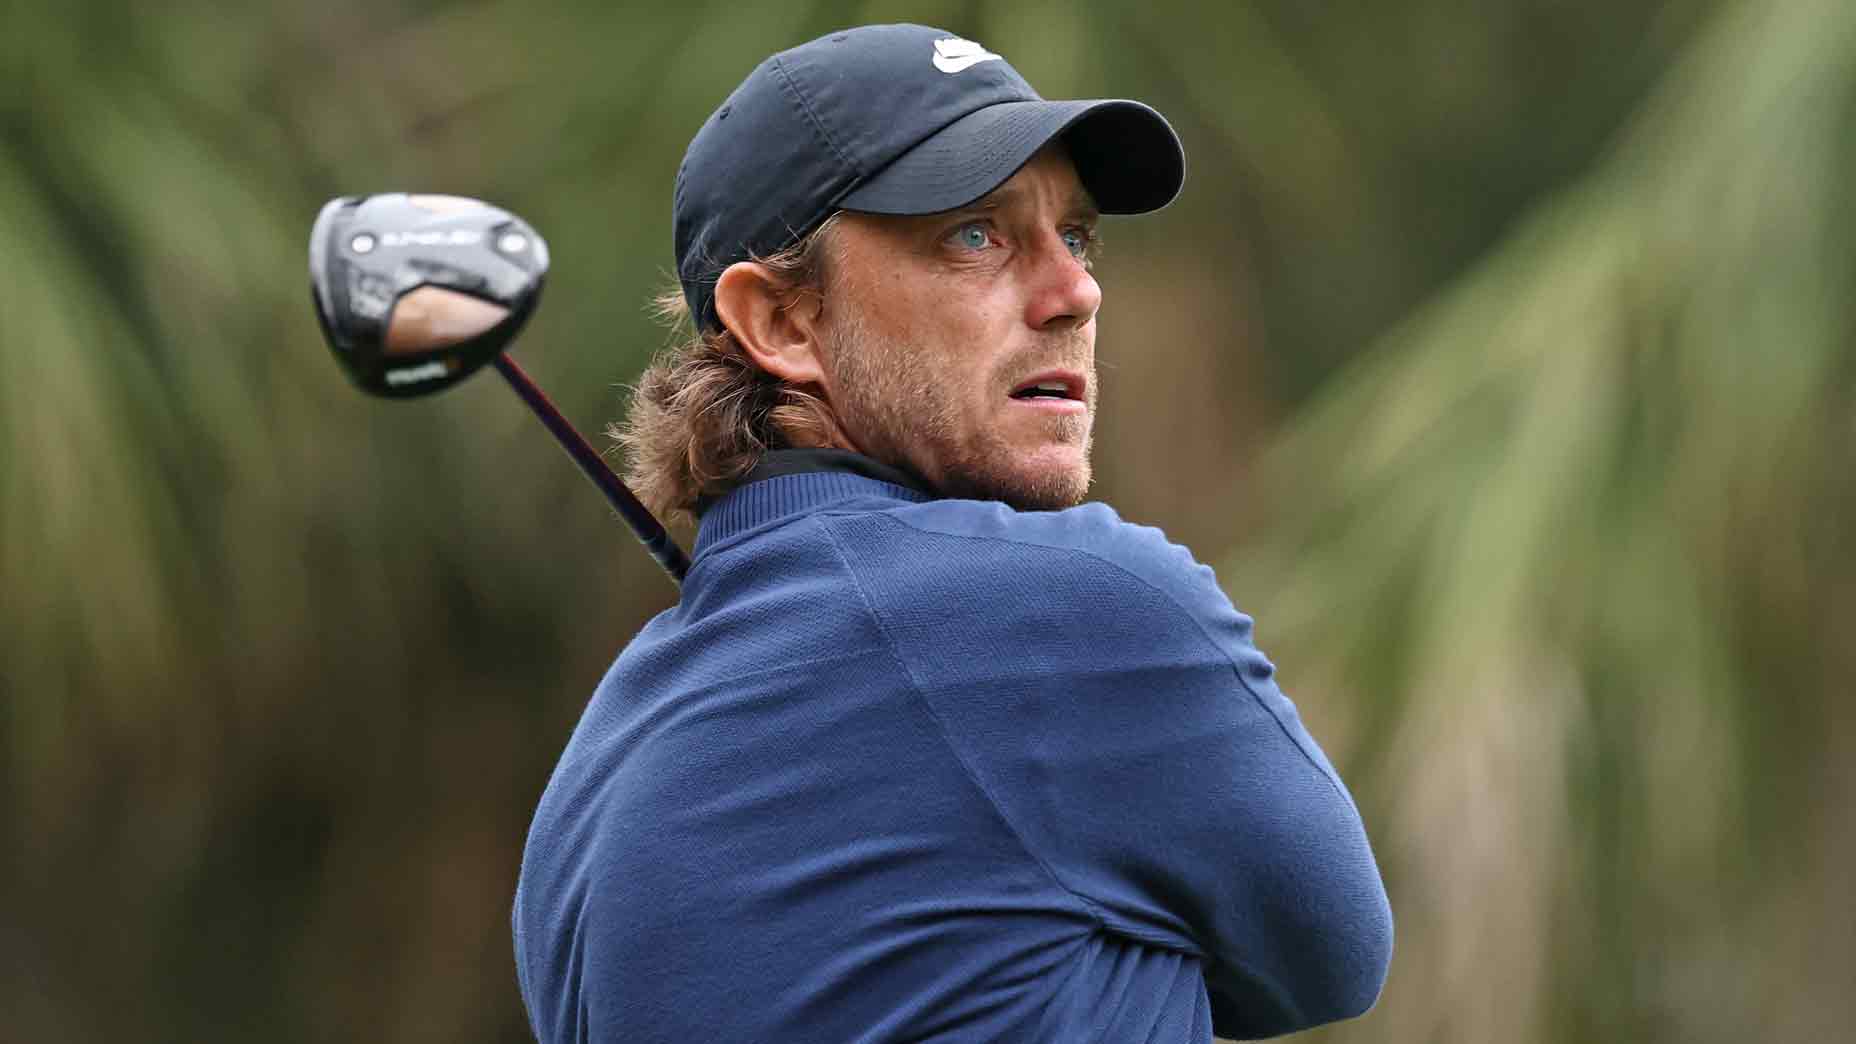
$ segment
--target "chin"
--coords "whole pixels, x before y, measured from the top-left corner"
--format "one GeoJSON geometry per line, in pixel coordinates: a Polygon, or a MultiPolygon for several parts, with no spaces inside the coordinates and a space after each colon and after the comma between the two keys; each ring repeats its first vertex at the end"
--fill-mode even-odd
{"type": "Polygon", "coordinates": [[[1084,475],[1078,480],[1068,482],[1062,481],[1063,476],[1047,476],[1037,483],[1021,486],[1013,492],[1017,495],[999,498],[1018,511],[1055,511],[1076,507],[1084,502],[1089,484],[1088,476],[1084,475]]]}
{"type": "Polygon", "coordinates": [[[1080,505],[1085,499],[1092,478],[1086,448],[1079,452],[1066,447],[1054,453],[1047,452],[1000,467],[996,458],[947,476],[941,492],[954,497],[1000,501],[1020,511],[1060,510],[1080,505]]]}

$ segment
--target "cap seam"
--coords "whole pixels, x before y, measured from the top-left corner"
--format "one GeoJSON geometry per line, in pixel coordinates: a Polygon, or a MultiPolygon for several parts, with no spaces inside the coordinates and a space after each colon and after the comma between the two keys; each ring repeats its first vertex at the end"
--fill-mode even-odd
{"type": "Polygon", "coordinates": [[[824,121],[817,115],[806,96],[787,70],[779,56],[774,56],[772,68],[807,120],[841,163],[861,178],[865,173],[844,151],[834,139],[824,121]]]}

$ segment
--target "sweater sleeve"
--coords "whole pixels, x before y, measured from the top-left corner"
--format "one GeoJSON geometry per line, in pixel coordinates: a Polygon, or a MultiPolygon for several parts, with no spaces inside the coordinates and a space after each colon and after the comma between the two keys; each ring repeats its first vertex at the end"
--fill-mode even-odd
{"type": "Polygon", "coordinates": [[[1228,1037],[1269,1037],[1360,1014],[1374,1004],[1386,976],[1392,941],[1391,913],[1357,808],[1333,768],[1275,682],[1274,669],[1252,642],[1252,620],[1232,607],[1209,569],[1154,530],[1123,523],[1102,506],[1033,515],[961,502],[894,516],[836,520],[837,538],[882,627],[957,756],[1053,881],[1090,908],[1108,931],[1201,957],[1217,1034],[1228,1037]]]}

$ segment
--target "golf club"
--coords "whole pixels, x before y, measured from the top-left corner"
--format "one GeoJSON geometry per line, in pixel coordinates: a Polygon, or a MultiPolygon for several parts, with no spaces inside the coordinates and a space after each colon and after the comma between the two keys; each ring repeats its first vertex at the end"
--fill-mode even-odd
{"type": "Polygon", "coordinates": [[[407,398],[443,391],[490,363],[540,419],[584,473],[597,486],[675,582],[682,583],[689,561],[667,532],[505,350],[536,308],[549,264],[546,244],[531,226],[507,211],[466,197],[398,193],[336,198],[323,206],[312,229],[309,251],[312,294],[323,335],[347,374],[363,391],[382,397],[407,398]]]}

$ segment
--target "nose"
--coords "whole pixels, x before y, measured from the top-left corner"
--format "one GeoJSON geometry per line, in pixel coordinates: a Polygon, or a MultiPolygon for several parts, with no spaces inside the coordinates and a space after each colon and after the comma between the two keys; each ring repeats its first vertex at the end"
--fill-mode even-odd
{"type": "Polygon", "coordinates": [[[1072,253],[1060,234],[1052,232],[1038,245],[1027,304],[1026,321],[1032,328],[1041,330],[1066,325],[1082,327],[1093,319],[1101,305],[1101,289],[1081,259],[1072,253]]]}

